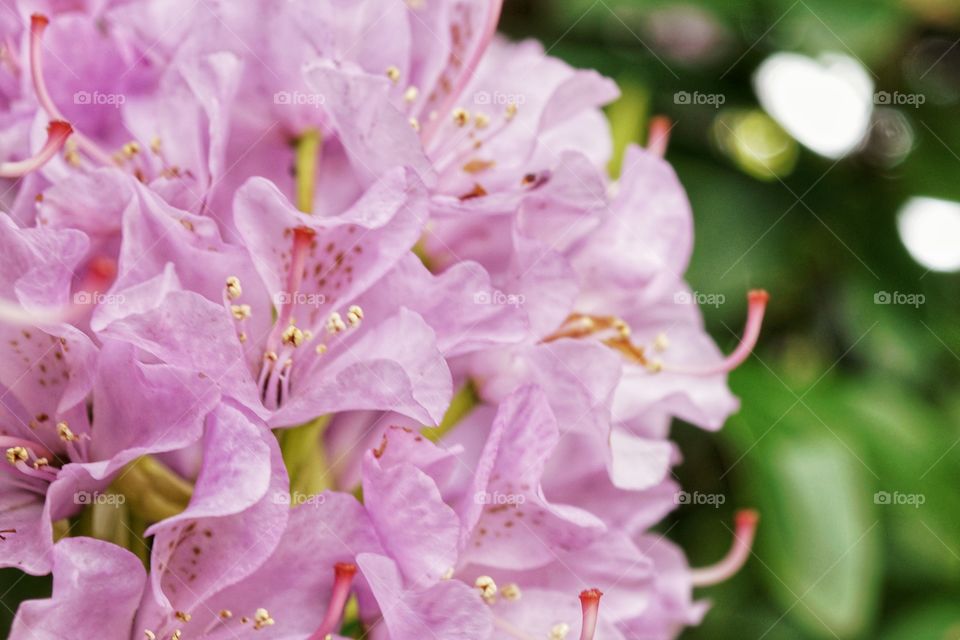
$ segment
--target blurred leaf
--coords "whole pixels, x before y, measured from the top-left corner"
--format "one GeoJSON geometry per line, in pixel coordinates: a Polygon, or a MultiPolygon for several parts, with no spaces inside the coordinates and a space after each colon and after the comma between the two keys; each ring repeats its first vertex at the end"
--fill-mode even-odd
{"type": "Polygon", "coordinates": [[[763,569],[755,568],[785,612],[815,638],[854,638],[870,628],[879,598],[881,565],[879,517],[872,502],[872,482],[860,455],[822,424],[804,402],[800,402],[770,374],[754,366],[737,371],[738,387],[750,390],[751,401],[726,431],[740,459],[735,474],[747,481],[762,515],[757,551],[763,569]]]}
{"type": "Polygon", "coordinates": [[[960,606],[955,598],[949,600],[927,603],[898,616],[878,638],[878,640],[915,640],[919,639],[942,640],[960,640],[960,606]]]}

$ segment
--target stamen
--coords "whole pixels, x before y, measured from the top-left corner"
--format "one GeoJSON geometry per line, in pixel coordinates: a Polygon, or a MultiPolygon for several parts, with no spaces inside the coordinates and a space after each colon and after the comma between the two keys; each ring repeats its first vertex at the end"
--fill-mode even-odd
{"type": "Polygon", "coordinates": [[[352,581],[357,571],[356,564],[339,562],[334,565],[335,573],[335,579],[329,603],[325,616],[318,629],[307,640],[322,640],[336,629],[349,595],[352,581]]]}
{"type": "Polygon", "coordinates": [[[73,132],[71,125],[63,120],[54,120],[49,125],[47,131],[47,140],[41,149],[33,156],[24,160],[0,163],[0,178],[16,178],[21,177],[32,171],[38,170],[51,160],[63,146],[67,139],[73,132]]]}
{"type": "MultiPolygon", "coordinates": [[[[30,41],[30,54],[31,76],[39,104],[47,113],[52,120],[66,120],[53,101],[46,86],[43,74],[42,36],[50,20],[44,15],[36,13],[31,16],[30,41]]],[[[114,166],[115,162],[112,157],[87,137],[78,132],[74,134],[79,146],[92,157],[106,166],[114,166]]]]}
{"type": "Polygon", "coordinates": [[[731,353],[719,364],[702,368],[692,367],[676,367],[668,365],[663,366],[663,371],[699,376],[706,376],[729,372],[746,360],[753,350],[758,340],[769,295],[765,290],[754,290],[749,292],[748,297],[749,304],[747,318],[742,339],[736,349],[731,353]]]}
{"type": "Polygon", "coordinates": [[[391,65],[386,69],[386,74],[389,80],[393,83],[397,83],[400,77],[401,73],[398,67],[391,65]]]}
{"type": "Polygon", "coordinates": [[[492,604],[495,600],[498,592],[497,586],[494,580],[489,576],[484,575],[478,577],[475,581],[474,586],[480,590],[481,596],[488,604],[492,604]]]}
{"type": "MultiPolygon", "coordinates": [[[[487,16],[487,20],[484,26],[479,40],[474,48],[470,57],[461,67],[462,71],[458,76],[449,94],[437,111],[441,113],[447,113],[455,101],[459,99],[462,93],[472,78],[483,56],[494,36],[503,6],[503,0],[490,0],[487,16]]],[[[441,123],[440,119],[430,120],[421,137],[425,149],[438,130],[441,123]]]]}
{"type": "Polygon", "coordinates": [[[741,569],[750,555],[760,515],[754,510],[743,510],[736,513],[735,518],[736,523],[733,543],[727,555],[719,562],[711,566],[691,570],[691,582],[694,587],[704,587],[714,585],[729,579],[741,569]]]}
{"type": "Polygon", "coordinates": [[[226,279],[225,287],[227,296],[232,300],[238,299],[242,294],[242,289],[240,281],[236,276],[231,276],[226,279]]]}
{"type": "Polygon", "coordinates": [[[346,330],[346,325],[338,312],[332,312],[328,318],[326,325],[327,332],[331,334],[336,334],[346,330]]]}
{"type": "Polygon", "coordinates": [[[254,623],[253,627],[256,631],[267,626],[271,626],[275,624],[275,620],[272,618],[267,610],[263,608],[260,608],[256,610],[254,617],[254,623]]]}
{"type": "Polygon", "coordinates": [[[582,623],[580,640],[594,640],[596,627],[598,620],[599,604],[602,592],[595,588],[580,592],[580,597],[582,608],[582,623]]]}
{"type": "Polygon", "coordinates": [[[670,132],[673,126],[672,122],[665,116],[654,116],[650,121],[647,145],[647,149],[651,152],[660,157],[664,157],[669,143],[670,136],[670,132]]]}
{"type": "Polygon", "coordinates": [[[565,640],[569,634],[570,628],[568,624],[564,623],[558,623],[552,626],[549,633],[549,640],[565,640]]]}

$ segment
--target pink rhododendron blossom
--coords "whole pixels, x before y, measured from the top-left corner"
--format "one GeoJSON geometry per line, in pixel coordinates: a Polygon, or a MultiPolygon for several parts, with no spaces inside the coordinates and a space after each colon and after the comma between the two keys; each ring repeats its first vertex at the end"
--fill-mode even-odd
{"type": "Polygon", "coordinates": [[[726,355],[713,343],[685,277],[693,246],[693,217],[684,189],[665,158],[670,122],[653,119],[648,148],[628,147],[617,181],[606,174],[614,146],[602,108],[619,97],[614,81],[555,59],[534,41],[510,42],[495,33],[503,3],[498,0],[222,2],[173,0],[19,1],[0,20],[0,178],[6,211],[0,220],[0,441],[7,460],[0,478],[0,565],[53,576],[52,597],[20,604],[11,638],[170,639],[258,637],[309,640],[368,636],[383,640],[670,639],[708,612],[693,590],[727,580],[748,561],[758,514],[739,511],[730,552],[715,565],[691,569],[681,549],[652,530],[677,506],[679,449],[669,438],[674,418],[716,431],[739,406],[726,381],[758,343],[768,297],[761,289],[747,293],[741,342],[726,355]]]}

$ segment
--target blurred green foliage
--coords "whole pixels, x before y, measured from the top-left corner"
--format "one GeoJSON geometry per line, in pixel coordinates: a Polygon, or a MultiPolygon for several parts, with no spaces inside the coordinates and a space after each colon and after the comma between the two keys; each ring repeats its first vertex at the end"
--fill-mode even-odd
{"type": "Polygon", "coordinates": [[[675,122],[668,154],[693,202],[698,236],[689,278],[694,291],[725,296],[725,304],[703,308],[711,332],[723,348],[733,348],[743,320],[746,289],[763,286],[773,295],[758,354],[731,376],[731,385],[744,402],[741,412],[717,435],[680,424],[674,431],[686,458],[676,473],[687,490],[725,495],[722,507],[683,505],[664,528],[687,551],[694,566],[716,561],[730,544],[733,510],[754,505],[762,514],[754,556],[740,576],[702,593],[716,604],[702,626],[683,635],[690,639],[908,639],[957,640],[960,636],[960,343],[959,275],[929,273],[908,256],[896,229],[896,211],[910,196],[925,195],[960,201],[960,3],[935,0],[773,0],[735,1],[517,0],[508,16],[508,31],[517,37],[535,35],[555,54],[576,65],[595,67],[621,82],[627,102],[609,108],[618,148],[643,140],[649,116],[664,113],[675,122]],[[784,50],[812,56],[834,51],[861,60],[878,90],[923,93],[924,105],[898,107],[896,117],[914,137],[895,159],[877,152],[877,122],[866,147],[836,162],[785,142],[758,105],[751,76],[765,57],[784,50]],[[742,156],[717,134],[718,120],[746,117],[760,134],[768,158],[742,156]],[[674,94],[685,91],[724,96],[722,106],[677,104],[674,94]],[[878,304],[875,297],[884,291],[924,295],[920,306],[878,304]]]}

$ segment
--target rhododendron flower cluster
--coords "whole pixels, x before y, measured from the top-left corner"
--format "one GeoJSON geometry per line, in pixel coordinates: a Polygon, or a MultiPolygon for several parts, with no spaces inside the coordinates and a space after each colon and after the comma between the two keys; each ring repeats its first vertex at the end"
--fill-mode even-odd
{"type": "Polygon", "coordinates": [[[16,0],[0,18],[0,174],[5,212],[0,220],[1,386],[0,565],[53,578],[52,597],[21,604],[10,637],[24,639],[360,638],[420,639],[670,639],[707,612],[692,589],[726,580],[747,560],[758,517],[740,511],[730,554],[714,566],[691,570],[682,551],[651,529],[676,506],[679,488],[670,476],[680,454],[668,437],[673,418],[716,430],[737,407],[725,376],[749,355],[758,337],[767,295],[749,292],[742,343],[725,356],[708,336],[684,274],[692,247],[691,209],[673,169],[663,159],[668,130],[659,120],[649,148],[630,147],[617,182],[605,173],[613,145],[601,108],[618,97],[614,82],[548,56],[537,42],[510,42],[495,33],[502,6],[498,0],[247,0],[243,2],[176,0],[16,0]]]}

